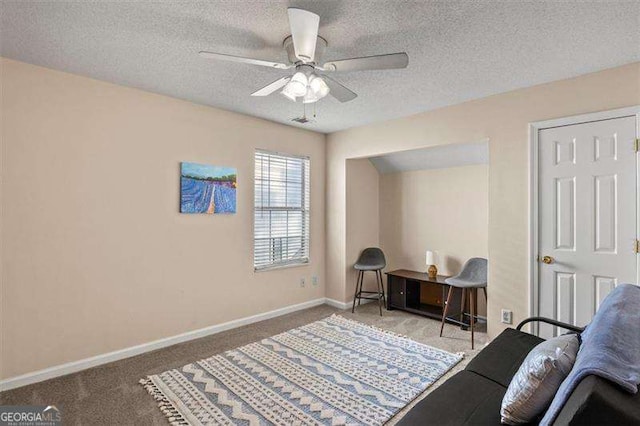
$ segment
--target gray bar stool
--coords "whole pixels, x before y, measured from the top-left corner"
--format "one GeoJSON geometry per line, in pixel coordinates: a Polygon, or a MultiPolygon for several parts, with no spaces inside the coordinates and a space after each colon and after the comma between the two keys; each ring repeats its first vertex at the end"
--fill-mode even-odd
{"type": "Polygon", "coordinates": [[[354,266],[358,273],[352,309],[353,314],[357,298],[359,307],[361,299],[374,300],[378,300],[381,317],[382,315],[382,303],[386,308],[386,301],[381,269],[386,268],[386,260],[384,254],[380,248],[373,247],[363,250],[354,266]],[[373,270],[376,274],[376,282],[378,287],[378,291],[362,291],[364,272],[373,270]],[[363,294],[368,295],[370,296],[363,296],[363,294]]]}
{"type": "Polygon", "coordinates": [[[478,317],[475,311],[475,304],[477,300],[477,289],[482,287],[486,300],[487,296],[487,259],[481,258],[471,258],[465,264],[461,272],[457,275],[446,279],[445,282],[450,286],[442,318],[440,337],[442,336],[444,325],[446,320],[452,321],[463,325],[464,315],[470,316],[471,342],[472,349],[474,349],[474,324],[478,317]],[[460,315],[460,321],[456,321],[452,318],[447,316],[453,292],[454,287],[462,289],[462,295],[461,312],[455,315],[460,315]],[[465,312],[466,293],[469,289],[470,307],[470,313],[465,312]]]}

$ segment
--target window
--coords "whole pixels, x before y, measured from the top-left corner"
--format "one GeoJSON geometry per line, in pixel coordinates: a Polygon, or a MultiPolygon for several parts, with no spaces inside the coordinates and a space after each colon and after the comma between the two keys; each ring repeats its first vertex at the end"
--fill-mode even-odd
{"type": "Polygon", "coordinates": [[[255,154],[254,264],[255,271],[274,267],[309,263],[309,158],[257,150],[255,154]]]}

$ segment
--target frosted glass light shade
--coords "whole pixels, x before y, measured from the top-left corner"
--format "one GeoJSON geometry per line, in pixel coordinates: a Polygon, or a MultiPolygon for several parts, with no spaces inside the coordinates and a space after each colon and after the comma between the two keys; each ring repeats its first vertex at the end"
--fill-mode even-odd
{"type": "Polygon", "coordinates": [[[316,102],[327,95],[330,89],[324,80],[319,76],[313,74],[308,77],[303,72],[296,72],[291,78],[289,82],[285,85],[281,93],[289,99],[296,102],[297,98],[302,97],[303,99],[303,103],[312,103],[316,102]]]}
{"type": "Polygon", "coordinates": [[[298,97],[304,96],[307,92],[308,79],[307,79],[306,75],[301,72],[296,72],[288,83],[285,87],[293,96],[298,97]]]}
{"type": "Polygon", "coordinates": [[[313,103],[318,101],[320,99],[319,98],[312,90],[308,90],[304,97],[303,98],[303,103],[313,103]]]}
{"type": "Polygon", "coordinates": [[[287,85],[286,85],[281,92],[281,94],[289,99],[294,102],[296,102],[296,97],[292,92],[289,86],[287,85]]]}
{"type": "Polygon", "coordinates": [[[323,79],[315,75],[311,77],[309,83],[309,87],[313,92],[318,99],[325,97],[329,92],[329,88],[323,79]]]}

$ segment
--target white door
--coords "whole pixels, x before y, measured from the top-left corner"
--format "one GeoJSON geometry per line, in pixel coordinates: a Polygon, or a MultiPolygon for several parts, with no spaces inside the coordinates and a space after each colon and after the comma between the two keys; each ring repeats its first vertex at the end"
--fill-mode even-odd
{"type": "MultiPolygon", "coordinates": [[[[539,193],[539,246],[538,269],[539,285],[539,315],[581,326],[588,324],[603,299],[618,283],[637,283],[637,259],[636,250],[637,228],[637,165],[635,148],[636,118],[631,116],[539,130],[539,193]]],[[[541,336],[546,338],[559,334],[562,330],[542,324],[539,331],[541,336]]]]}

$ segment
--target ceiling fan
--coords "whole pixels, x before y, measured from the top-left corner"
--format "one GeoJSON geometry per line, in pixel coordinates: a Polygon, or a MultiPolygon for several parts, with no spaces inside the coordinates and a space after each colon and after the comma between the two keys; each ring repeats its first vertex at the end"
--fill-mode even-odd
{"type": "Polygon", "coordinates": [[[288,56],[289,64],[280,63],[205,51],[200,52],[201,57],[236,62],[268,67],[283,70],[295,69],[293,74],[279,79],[252,93],[251,96],[267,96],[281,89],[282,95],[295,102],[301,99],[303,103],[313,103],[330,94],[340,102],[347,102],[356,98],[357,94],[323,73],[369,70],[398,69],[408,67],[408,55],[404,52],[330,61],[320,65],[322,56],[327,45],[327,41],[318,35],[319,23],[319,15],[302,9],[290,7],[288,11],[291,34],[285,38],[283,44],[288,56]]]}

